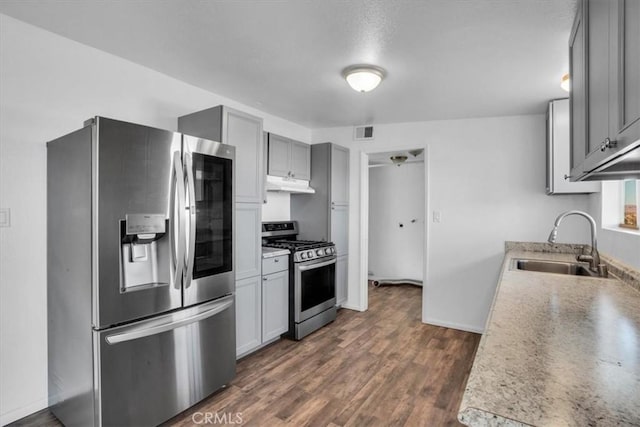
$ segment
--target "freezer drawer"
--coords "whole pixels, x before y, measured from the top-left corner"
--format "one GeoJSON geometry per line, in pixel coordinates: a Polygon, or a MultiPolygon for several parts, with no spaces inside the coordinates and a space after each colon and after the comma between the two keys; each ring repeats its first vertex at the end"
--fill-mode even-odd
{"type": "Polygon", "coordinates": [[[230,295],[214,301],[157,318],[94,333],[94,338],[99,349],[99,374],[97,379],[100,384],[98,415],[102,425],[157,425],[195,404],[227,383],[235,376],[235,317],[234,296],[230,295]]]}

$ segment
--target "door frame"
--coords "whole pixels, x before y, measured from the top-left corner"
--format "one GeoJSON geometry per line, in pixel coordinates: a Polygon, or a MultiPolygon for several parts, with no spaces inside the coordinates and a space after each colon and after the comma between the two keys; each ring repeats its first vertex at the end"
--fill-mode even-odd
{"type": "Polygon", "coordinates": [[[425,301],[429,292],[428,282],[429,262],[429,240],[431,224],[427,215],[430,211],[430,193],[429,164],[430,160],[429,145],[419,144],[395,147],[362,149],[360,153],[360,270],[360,283],[361,307],[363,312],[368,309],[368,270],[369,214],[369,155],[394,151],[405,151],[417,149],[424,149],[424,155],[424,210],[423,263],[422,308],[422,322],[426,323],[426,306],[425,301]]]}

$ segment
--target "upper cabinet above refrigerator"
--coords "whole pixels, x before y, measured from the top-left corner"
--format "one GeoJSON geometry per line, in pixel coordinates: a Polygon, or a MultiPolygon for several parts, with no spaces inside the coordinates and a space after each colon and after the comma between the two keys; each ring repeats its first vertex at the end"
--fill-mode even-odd
{"type": "Polygon", "coordinates": [[[245,203],[263,203],[263,167],[262,160],[263,154],[262,150],[263,144],[263,119],[225,106],[220,105],[189,114],[178,118],[178,131],[186,134],[216,141],[236,147],[236,161],[235,168],[239,172],[236,177],[236,190],[235,194],[236,202],[245,203]]]}

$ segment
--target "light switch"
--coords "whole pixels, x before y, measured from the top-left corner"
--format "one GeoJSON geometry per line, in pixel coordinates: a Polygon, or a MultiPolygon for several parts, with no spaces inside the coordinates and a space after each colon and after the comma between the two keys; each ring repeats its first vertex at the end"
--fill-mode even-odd
{"type": "Polygon", "coordinates": [[[441,221],[441,212],[439,211],[433,211],[433,222],[436,223],[440,223],[441,221]]]}
{"type": "Polygon", "coordinates": [[[10,227],[10,208],[0,208],[0,227],[2,227],[6,228],[10,227]]]}

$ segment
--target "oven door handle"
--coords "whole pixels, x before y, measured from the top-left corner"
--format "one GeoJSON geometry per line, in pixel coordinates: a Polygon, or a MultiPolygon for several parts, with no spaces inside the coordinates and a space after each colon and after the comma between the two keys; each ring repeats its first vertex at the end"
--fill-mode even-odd
{"type": "Polygon", "coordinates": [[[305,271],[313,269],[318,268],[324,267],[336,263],[336,259],[335,257],[331,259],[331,260],[323,262],[307,265],[298,266],[298,270],[301,271],[305,271]]]}

